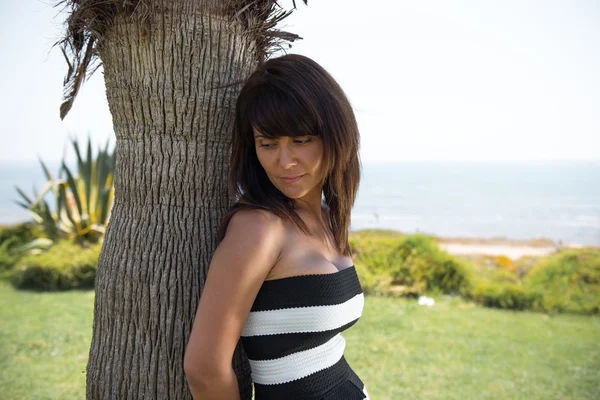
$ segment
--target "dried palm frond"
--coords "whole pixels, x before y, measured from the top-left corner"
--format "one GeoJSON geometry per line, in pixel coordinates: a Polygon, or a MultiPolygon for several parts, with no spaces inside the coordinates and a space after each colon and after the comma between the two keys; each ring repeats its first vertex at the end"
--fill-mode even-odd
{"type": "MultiPolygon", "coordinates": [[[[82,84],[88,78],[100,67],[101,63],[97,48],[101,44],[104,35],[117,16],[125,16],[147,24],[151,18],[161,13],[169,12],[165,3],[152,0],[61,0],[56,3],[55,7],[61,6],[70,13],[67,18],[64,38],[55,44],[60,47],[68,66],[68,70],[63,83],[64,88],[63,101],[60,107],[60,118],[64,119],[71,108],[82,84]]],[[[296,7],[295,0],[293,0],[293,10],[285,10],[274,0],[207,0],[196,2],[205,8],[207,13],[218,13],[229,17],[234,21],[242,24],[249,39],[256,43],[254,56],[258,62],[263,61],[276,51],[282,49],[284,43],[301,39],[298,35],[276,29],[276,25],[292,13],[296,7]]],[[[308,0],[302,0],[306,5],[308,0]]]]}
{"type": "MultiPolygon", "coordinates": [[[[302,38],[296,34],[280,30],[276,28],[277,24],[289,16],[296,8],[295,0],[292,1],[294,9],[286,10],[282,8],[276,0],[233,0],[227,3],[226,14],[231,15],[243,24],[250,39],[255,41],[256,45],[256,57],[258,61],[263,61],[276,52],[284,49],[283,46],[287,41],[289,47],[291,47],[290,43],[302,38]]],[[[304,4],[307,4],[307,0],[303,0],[304,4]]]]}
{"type": "Polygon", "coordinates": [[[149,16],[144,1],[112,0],[61,0],[54,5],[69,12],[65,25],[65,36],[54,45],[59,46],[68,66],[68,70],[63,82],[63,101],[60,107],[60,118],[64,119],[71,108],[82,84],[88,78],[102,65],[96,47],[101,40],[104,34],[117,15],[126,15],[144,20],[149,16]]]}
{"type": "MultiPolygon", "coordinates": [[[[81,85],[87,76],[91,76],[95,70],[99,67],[98,57],[94,55],[94,37],[87,39],[87,44],[82,57],[78,57],[74,59],[75,67],[70,63],[67,55],[66,46],[61,47],[61,50],[68,64],[69,68],[66,76],[63,82],[63,102],[60,107],[60,117],[62,121],[72,106],[81,85]],[[87,70],[92,60],[96,63],[92,71],[87,70]]],[[[79,55],[82,54],[81,50],[75,53],[79,55]]],[[[75,52],[71,51],[72,54],[75,52]]]]}

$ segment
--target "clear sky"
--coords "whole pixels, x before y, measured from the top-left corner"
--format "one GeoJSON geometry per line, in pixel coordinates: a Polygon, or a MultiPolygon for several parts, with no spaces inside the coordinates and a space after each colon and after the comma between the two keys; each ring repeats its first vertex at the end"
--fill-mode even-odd
{"type": "MultiPolygon", "coordinates": [[[[298,10],[282,25],[303,37],[289,52],[304,54],[318,61],[338,80],[353,104],[362,134],[362,161],[449,160],[533,160],[600,159],[600,4],[594,0],[559,1],[503,0],[401,1],[310,0],[308,6],[297,0],[298,10]]],[[[60,160],[69,133],[83,139],[89,132],[97,145],[113,137],[111,118],[106,100],[101,69],[85,84],[65,121],[58,119],[66,64],[59,49],[51,47],[61,34],[63,16],[50,6],[50,0],[3,0],[0,4],[0,105],[4,143],[0,148],[0,161],[33,160],[39,155],[45,160],[60,160]]],[[[280,3],[290,8],[292,1],[285,0],[280,3]]]]}

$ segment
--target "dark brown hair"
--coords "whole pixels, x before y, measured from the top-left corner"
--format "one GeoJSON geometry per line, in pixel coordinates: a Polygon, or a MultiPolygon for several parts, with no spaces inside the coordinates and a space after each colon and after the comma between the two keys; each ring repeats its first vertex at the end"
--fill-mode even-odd
{"type": "Polygon", "coordinates": [[[294,210],[294,201],[283,194],[272,184],[258,160],[255,148],[253,126],[269,139],[284,136],[294,137],[310,135],[322,137],[323,146],[324,175],[322,181],[325,206],[330,216],[330,226],[339,252],[347,257],[351,254],[348,242],[348,231],[351,209],[354,203],[360,180],[359,142],[360,137],[354,112],[344,92],[327,71],[310,58],[294,53],[266,61],[256,69],[246,81],[239,95],[236,105],[235,126],[231,143],[231,153],[229,167],[229,190],[236,202],[230,211],[224,218],[218,234],[219,242],[223,239],[229,221],[235,212],[243,208],[264,209],[272,212],[281,218],[295,222],[303,233],[310,235],[306,225],[294,210]]]}

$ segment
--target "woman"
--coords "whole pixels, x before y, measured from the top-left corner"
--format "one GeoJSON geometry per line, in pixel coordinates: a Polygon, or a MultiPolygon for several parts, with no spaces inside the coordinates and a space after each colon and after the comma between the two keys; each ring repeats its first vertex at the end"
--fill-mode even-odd
{"type": "Polygon", "coordinates": [[[359,134],[354,114],[344,93],[332,77],[314,61],[304,56],[292,54],[266,61],[249,77],[238,98],[229,172],[230,190],[238,201],[225,218],[219,233],[220,243],[213,256],[185,355],[185,371],[194,399],[239,399],[238,386],[231,364],[233,352],[240,337],[250,361],[256,400],[289,399],[323,399],[350,400],[367,398],[365,386],[347,363],[343,355],[345,341],[339,333],[358,321],[363,307],[363,294],[353,265],[348,239],[350,211],[355,199],[360,177],[359,134]]]}

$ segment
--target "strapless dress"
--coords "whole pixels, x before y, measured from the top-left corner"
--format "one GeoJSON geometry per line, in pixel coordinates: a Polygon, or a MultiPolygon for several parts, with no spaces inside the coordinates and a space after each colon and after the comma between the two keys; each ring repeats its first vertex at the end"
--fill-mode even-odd
{"type": "Polygon", "coordinates": [[[363,292],[354,266],[343,269],[335,273],[302,275],[264,281],[256,297],[241,335],[241,339],[250,363],[254,386],[255,400],[358,400],[369,399],[365,385],[352,369],[344,357],[345,341],[341,333],[356,323],[362,314],[364,303],[363,292]]]}

